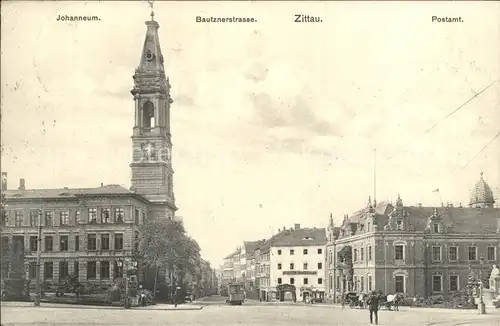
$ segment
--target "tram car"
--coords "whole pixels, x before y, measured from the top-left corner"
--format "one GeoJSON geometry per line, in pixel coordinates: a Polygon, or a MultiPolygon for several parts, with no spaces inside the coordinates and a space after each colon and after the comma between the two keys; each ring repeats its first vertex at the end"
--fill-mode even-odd
{"type": "Polygon", "coordinates": [[[242,303],[244,303],[245,296],[244,289],[244,284],[239,282],[234,282],[236,283],[231,283],[227,285],[227,288],[228,298],[225,302],[231,305],[242,305],[242,303]]]}

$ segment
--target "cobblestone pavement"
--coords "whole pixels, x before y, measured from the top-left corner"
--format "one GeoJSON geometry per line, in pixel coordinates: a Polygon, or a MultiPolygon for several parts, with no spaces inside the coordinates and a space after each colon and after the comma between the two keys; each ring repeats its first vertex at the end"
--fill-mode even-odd
{"type": "MultiPolygon", "coordinates": [[[[2,306],[1,311],[2,326],[13,325],[104,325],[108,326],[119,325],[177,325],[181,326],[188,325],[194,326],[203,325],[235,325],[270,326],[310,325],[319,326],[334,325],[353,326],[370,325],[368,311],[364,310],[317,307],[313,306],[284,306],[274,305],[206,306],[200,310],[185,310],[111,309],[52,308],[2,306]]],[[[408,326],[500,326],[500,314],[478,315],[474,312],[461,313],[413,309],[398,312],[388,311],[379,311],[379,325],[408,326]]]]}

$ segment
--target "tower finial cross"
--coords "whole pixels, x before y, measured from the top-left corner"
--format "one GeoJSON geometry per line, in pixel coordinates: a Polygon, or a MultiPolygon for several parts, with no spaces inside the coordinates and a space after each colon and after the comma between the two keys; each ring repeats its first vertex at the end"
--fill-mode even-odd
{"type": "Polygon", "coordinates": [[[153,21],[154,17],[153,19],[154,15],[154,1],[152,0],[148,0],[148,3],[151,9],[151,14],[150,14],[153,21]]]}

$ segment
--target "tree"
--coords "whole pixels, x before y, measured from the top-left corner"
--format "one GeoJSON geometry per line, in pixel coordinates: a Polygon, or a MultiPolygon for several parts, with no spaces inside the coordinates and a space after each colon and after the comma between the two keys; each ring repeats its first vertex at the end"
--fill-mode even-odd
{"type": "Polygon", "coordinates": [[[24,247],[23,243],[18,239],[11,240],[9,237],[3,237],[1,247],[1,268],[2,278],[25,278],[26,270],[25,272],[24,259],[27,251],[24,247]]]}
{"type": "MultiPolygon", "coordinates": [[[[176,276],[178,282],[182,281],[187,273],[196,273],[196,259],[200,256],[200,248],[196,241],[187,235],[182,222],[170,219],[157,219],[148,222],[140,226],[138,242],[139,240],[138,256],[144,265],[154,269],[155,275],[153,289],[154,295],[156,292],[157,280],[159,269],[166,269],[172,277],[176,276]]],[[[175,283],[172,278],[172,283],[175,283]]]]}

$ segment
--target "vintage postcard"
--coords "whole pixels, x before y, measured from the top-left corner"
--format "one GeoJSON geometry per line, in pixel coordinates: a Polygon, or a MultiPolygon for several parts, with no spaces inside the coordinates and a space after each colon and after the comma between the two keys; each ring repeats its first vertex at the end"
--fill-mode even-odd
{"type": "Polygon", "coordinates": [[[259,1],[1,1],[1,325],[361,325],[374,324],[442,326],[473,325],[500,326],[500,2],[259,1]]]}

